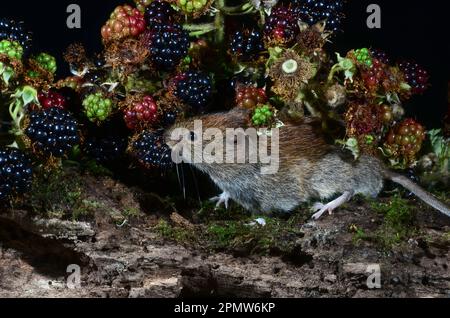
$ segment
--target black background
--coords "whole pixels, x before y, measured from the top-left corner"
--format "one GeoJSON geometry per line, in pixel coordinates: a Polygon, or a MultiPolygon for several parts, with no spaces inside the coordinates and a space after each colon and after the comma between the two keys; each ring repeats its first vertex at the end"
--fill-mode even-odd
{"type": "MultiPolygon", "coordinates": [[[[413,58],[427,69],[431,75],[432,86],[424,96],[416,97],[410,102],[406,106],[409,115],[417,118],[429,128],[434,127],[440,127],[448,106],[447,101],[449,73],[449,35],[447,25],[448,17],[444,1],[388,0],[369,1],[363,0],[348,0],[346,7],[346,21],[343,27],[344,33],[334,39],[331,49],[343,53],[352,48],[371,47],[383,49],[395,58],[413,58]],[[371,30],[367,28],[366,23],[367,14],[366,9],[370,3],[376,3],[380,5],[382,10],[382,30],[371,30]]],[[[96,52],[101,50],[100,29],[116,5],[128,2],[117,0],[62,0],[54,1],[2,1],[1,16],[24,20],[34,34],[36,50],[45,50],[61,59],[61,54],[68,45],[73,42],[83,42],[90,52],[96,52]],[[71,2],[81,5],[82,17],[82,29],[69,30],[66,25],[67,14],[66,9],[71,2]]],[[[67,67],[60,63],[60,75],[65,75],[67,67]]]]}

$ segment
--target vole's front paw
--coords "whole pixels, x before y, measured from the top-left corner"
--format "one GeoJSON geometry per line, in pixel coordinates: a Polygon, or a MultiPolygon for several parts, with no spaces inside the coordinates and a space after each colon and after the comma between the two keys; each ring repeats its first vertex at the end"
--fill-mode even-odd
{"type": "Polygon", "coordinates": [[[224,204],[226,209],[228,209],[229,205],[230,196],[229,193],[225,192],[223,192],[220,196],[214,197],[210,199],[210,201],[215,202],[217,202],[216,207],[216,209],[220,208],[221,205],[224,204]]]}

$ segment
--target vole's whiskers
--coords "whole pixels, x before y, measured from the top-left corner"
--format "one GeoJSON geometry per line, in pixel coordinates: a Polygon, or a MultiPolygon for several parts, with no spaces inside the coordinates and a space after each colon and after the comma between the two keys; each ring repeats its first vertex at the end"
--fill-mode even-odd
{"type": "Polygon", "coordinates": [[[197,180],[195,172],[193,168],[191,167],[193,166],[189,166],[190,168],[193,179],[194,184],[198,200],[200,205],[201,205],[202,202],[201,201],[200,193],[199,189],[198,180],[197,180]]]}

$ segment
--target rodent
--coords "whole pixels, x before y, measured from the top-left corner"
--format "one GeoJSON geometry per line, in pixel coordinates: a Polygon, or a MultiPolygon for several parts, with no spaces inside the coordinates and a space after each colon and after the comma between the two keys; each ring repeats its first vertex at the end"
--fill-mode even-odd
{"type": "MultiPolygon", "coordinates": [[[[331,212],[351,199],[354,195],[361,194],[365,196],[377,197],[384,185],[384,181],[388,179],[403,186],[432,207],[450,217],[450,209],[443,203],[409,179],[386,168],[380,160],[372,156],[363,155],[357,160],[347,154],[339,147],[327,143],[320,130],[316,126],[314,120],[306,118],[300,122],[285,125],[279,129],[279,169],[277,173],[264,175],[260,172],[261,163],[240,163],[192,163],[196,168],[210,176],[214,183],[223,191],[222,195],[213,199],[228,206],[228,200],[231,199],[250,211],[259,213],[290,212],[303,203],[313,200],[325,201],[337,195],[341,196],[326,204],[316,203],[313,208],[313,218],[318,219],[324,212],[331,212]]],[[[180,138],[173,138],[173,131],[178,128],[182,128],[194,135],[194,120],[202,120],[203,129],[217,128],[224,132],[226,128],[247,128],[249,115],[248,110],[237,108],[227,112],[206,115],[178,122],[164,133],[165,141],[172,150],[179,151],[178,147],[186,145],[180,138]]]]}

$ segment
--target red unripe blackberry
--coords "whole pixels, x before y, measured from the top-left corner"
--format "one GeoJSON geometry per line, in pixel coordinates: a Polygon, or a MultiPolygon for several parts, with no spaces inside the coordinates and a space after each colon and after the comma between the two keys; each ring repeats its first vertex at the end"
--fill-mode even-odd
{"type": "Polygon", "coordinates": [[[292,42],[296,37],[300,31],[298,19],[294,13],[289,7],[285,6],[279,6],[274,8],[271,14],[267,20],[264,29],[264,33],[266,40],[269,44],[273,44],[277,45],[288,44],[292,42]]]}
{"type": "Polygon", "coordinates": [[[146,28],[146,23],[143,14],[139,10],[128,5],[118,6],[111,15],[109,20],[107,22],[102,28],[101,32],[103,40],[107,42],[114,40],[120,40],[124,38],[130,37],[134,37],[144,32],[146,28]]]}
{"type": "Polygon", "coordinates": [[[264,89],[260,88],[252,87],[247,87],[243,86],[238,89],[236,99],[236,105],[243,108],[252,109],[259,105],[267,103],[267,97],[264,89]]]}
{"type": "Polygon", "coordinates": [[[124,111],[124,119],[126,124],[129,129],[135,130],[139,128],[147,127],[157,122],[158,118],[158,107],[153,97],[149,96],[145,96],[142,101],[139,101],[134,103],[124,111]]]}
{"type": "Polygon", "coordinates": [[[363,81],[364,81],[365,86],[370,92],[374,92],[378,89],[381,84],[383,80],[387,75],[385,71],[385,64],[384,64],[380,61],[376,59],[372,59],[372,66],[366,68],[361,72],[363,81]]]}
{"type": "Polygon", "coordinates": [[[414,94],[422,94],[426,91],[429,86],[429,76],[426,70],[416,63],[412,61],[404,61],[399,64],[400,70],[404,73],[406,81],[412,87],[411,92],[414,94]]]}
{"type": "Polygon", "coordinates": [[[48,109],[54,107],[62,109],[65,109],[66,105],[66,100],[64,96],[59,93],[52,90],[51,90],[47,92],[40,92],[38,95],[38,99],[41,105],[44,109],[48,109]]]}
{"type": "Polygon", "coordinates": [[[426,135],[424,127],[413,119],[408,118],[394,126],[387,135],[386,144],[387,149],[392,153],[394,157],[400,158],[404,158],[411,162],[413,161],[416,155],[421,149],[423,143],[426,137],[426,135]]]}

